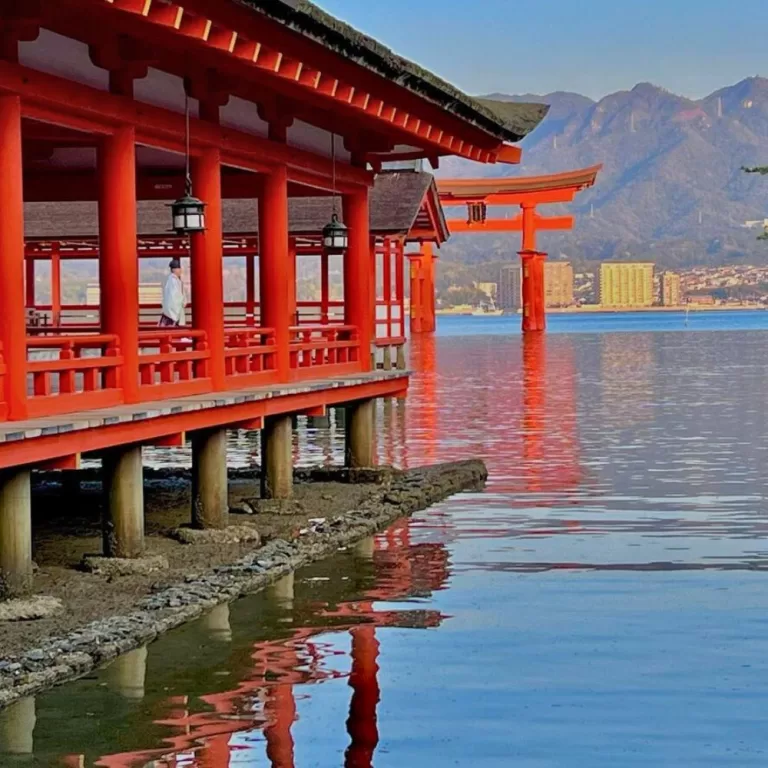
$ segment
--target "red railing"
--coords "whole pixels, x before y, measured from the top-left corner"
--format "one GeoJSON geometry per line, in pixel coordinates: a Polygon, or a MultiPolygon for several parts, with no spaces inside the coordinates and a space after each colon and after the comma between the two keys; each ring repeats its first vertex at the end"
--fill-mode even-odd
{"type": "Polygon", "coordinates": [[[120,354],[118,337],[113,335],[91,335],[87,336],[62,336],[27,339],[28,359],[28,416],[33,417],[116,406],[123,401],[119,370],[124,361],[120,354]]]}
{"type": "Polygon", "coordinates": [[[229,388],[233,389],[270,383],[276,380],[276,355],[277,349],[274,330],[262,328],[228,328],[225,332],[225,368],[229,388]]]}
{"type": "Polygon", "coordinates": [[[331,325],[302,326],[291,327],[290,365],[294,379],[309,379],[333,374],[338,375],[357,372],[360,368],[360,348],[357,328],[353,326],[331,325]]]}
{"type": "Polygon", "coordinates": [[[210,352],[205,332],[191,329],[156,329],[152,331],[144,331],[139,334],[140,353],[139,360],[139,375],[142,400],[158,400],[173,397],[180,397],[208,392],[211,388],[209,369],[210,352]]]}

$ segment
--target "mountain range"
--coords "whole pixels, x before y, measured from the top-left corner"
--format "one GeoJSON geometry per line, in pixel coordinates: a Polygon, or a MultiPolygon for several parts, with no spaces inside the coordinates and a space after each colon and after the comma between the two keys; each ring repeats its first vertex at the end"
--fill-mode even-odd
{"type": "MultiPolygon", "coordinates": [[[[768,243],[757,241],[763,219],[768,218],[768,177],[744,174],[741,167],[768,163],[768,79],[753,77],[694,101],[646,82],[596,101],[576,93],[558,92],[545,95],[488,94],[489,98],[512,101],[537,101],[550,104],[550,112],[541,125],[524,140],[521,166],[484,166],[453,158],[443,161],[437,175],[444,177],[492,177],[554,173],[601,163],[605,166],[595,187],[579,195],[567,209],[578,218],[574,232],[543,234],[539,245],[552,255],[590,261],[613,259],[651,259],[668,268],[735,263],[768,263],[768,243]]],[[[447,259],[469,262],[498,261],[515,252],[520,244],[506,236],[455,236],[443,250],[447,259]]],[[[541,213],[561,214],[566,209],[551,205],[541,213]]]]}

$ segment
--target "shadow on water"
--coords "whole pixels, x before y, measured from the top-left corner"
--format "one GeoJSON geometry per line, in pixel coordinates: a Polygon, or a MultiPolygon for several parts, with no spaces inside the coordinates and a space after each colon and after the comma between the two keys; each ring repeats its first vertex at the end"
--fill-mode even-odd
{"type": "MultiPolygon", "coordinates": [[[[378,460],[404,467],[477,456],[486,457],[491,473],[486,492],[462,494],[336,557],[307,568],[263,593],[222,608],[91,676],[0,713],[0,765],[222,768],[233,766],[590,765],[762,765],[767,748],[768,674],[766,517],[768,369],[768,332],[637,333],[559,333],[522,340],[519,336],[452,336],[419,339],[410,349],[414,380],[408,402],[386,401],[378,409],[378,460]]],[[[319,426],[300,422],[295,445],[310,462],[341,460],[344,431],[335,418],[319,426]]],[[[256,440],[243,435],[233,447],[235,462],[252,462],[256,440]]]]}

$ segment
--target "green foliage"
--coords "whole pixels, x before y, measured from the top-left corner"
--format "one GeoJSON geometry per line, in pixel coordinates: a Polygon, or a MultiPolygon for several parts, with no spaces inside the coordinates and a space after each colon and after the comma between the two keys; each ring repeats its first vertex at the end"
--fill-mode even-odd
{"type": "Polygon", "coordinates": [[[750,167],[742,166],[741,170],[748,174],[752,174],[757,173],[763,175],[768,175],[768,166],[762,166],[750,167]]]}

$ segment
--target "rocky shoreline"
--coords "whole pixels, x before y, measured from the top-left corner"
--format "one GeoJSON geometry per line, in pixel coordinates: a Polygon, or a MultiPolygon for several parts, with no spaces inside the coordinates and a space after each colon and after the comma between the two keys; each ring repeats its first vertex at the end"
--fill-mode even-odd
{"type": "Polygon", "coordinates": [[[400,472],[389,469],[356,471],[324,469],[307,472],[307,479],[316,482],[358,482],[375,483],[368,497],[352,510],[301,529],[295,539],[276,538],[233,563],[196,574],[188,574],[183,582],[164,587],[126,606],[125,613],[89,623],[62,636],[50,638],[22,653],[4,656],[0,653],[0,708],[50,687],[73,680],[124,653],[151,642],[160,635],[200,616],[217,605],[260,590],[298,568],[333,554],[338,550],[384,529],[397,519],[433,505],[458,492],[482,486],[488,476],[484,462],[473,460],[400,472]]]}

